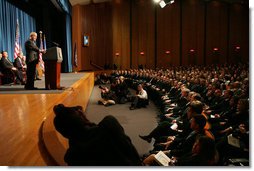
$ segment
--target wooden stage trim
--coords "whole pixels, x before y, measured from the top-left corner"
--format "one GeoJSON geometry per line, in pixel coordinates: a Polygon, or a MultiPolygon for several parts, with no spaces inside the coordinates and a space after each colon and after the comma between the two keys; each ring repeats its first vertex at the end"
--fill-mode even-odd
{"type": "Polygon", "coordinates": [[[55,128],[53,124],[54,115],[53,108],[54,105],[61,103],[67,106],[74,106],[78,105],[82,106],[85,111],[86,108],[91,94],[94,86],[94,73],[86,73],[85,76],[71,86],[71,90],[67,90],[62,93],[61,96],[57,102],[57,103],[51,105],[49,111],[48,116],[43,123],[42,134],[43,141],[48,151],[48,152],[58,165],[63,166],[67,165],[64,161],[64,156],[66,151],[68,147],[68,140],[55,130],[55,128]]]}

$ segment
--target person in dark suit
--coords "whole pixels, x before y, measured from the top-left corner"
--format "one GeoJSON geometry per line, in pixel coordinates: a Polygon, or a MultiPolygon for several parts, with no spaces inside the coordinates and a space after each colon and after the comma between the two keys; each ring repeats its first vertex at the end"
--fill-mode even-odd
{"type": "MultiPolygon", "coordinates": [[[[4,76],[2,72],[2,68],[0,64],[0,86],[2,83],[2,77],[4,76]]],[[[0,60],[1,62],[2,54],[2,53],[0,53],[0,60]]]]}
{"type": "MultiPolygon", "coordinates": [[[[2,75],[3,77],[2,70],[2,66],[0,64],[0,79],[1,77],[2,75]]],[[[2,53],[0,51],[0,62],[2,58],[2,53]]]]}
{"type": "MultiPolygon", "coordinates": [[[[217,164],[219,157],[218,152],[216,148],[215,141],[209,137],[205,136],[199,136],[195,141],[194,146],[193,144],[191,152],[187,153],[180,157],[176,157],[172,156],[170,161],[169,166],[213,166],[217,164]]],[[[152,154],[146,158],[143,162],[144,165],[150,165],[154,166],[158,165],[155,161],[155,154],[152,154]]],[[[167,155],[166,151],[163,152],[167,155]]]]}
{"type": "Polygon", "coordinates": [[[199,101],[192,101],[188,106],[188,107],[185,112],[186,112],[185,116],[182,117],[182,119],[177,120],[170,122],[166,121],[162,122],[154,129],[150,132],[150,134],[144,136],[140,135],[138,136],[142,139],[150,143],[152,140],[153,137],[156,141],[161,137],[164,136],[172,136],[176,134],[178,132],[173,130],[172,131],[171,127],[175,122],[178,126],[183,132],[175,137],[179,138],[186,137],[192,132],[192,131],[190,127],[190,121],[192,117],[196,114],[201,114],[203,109],[203,103],[202,103],[199,101]]]}
{"type": "Polygon", "coordinates": [[[41,49],[38,48],[36,44],[37,34],[38,33],[32,32],[30,34],[30,38],[25,43],[26,55],[27,73],[27,81],[25,87],[25,89],[30,90],[34,90],[39,88],[34,87],[34,83],[36,71],[36,64],[38,63],[39,59],[39,53],[45,53],[45,51],[41,49]]]}
{"type": "Polygon", "coordinates": [[[23,59],[23,54],[21,51],[19,54],[18,52],[18,56],[14,61],[14,65],[18,70],[22,72],[26,71],[26,66],[23,59]]]}
{"type": "Polygon", "coordinates": [[[5,51],[3,51],[2,54],[1,63],[1,67],[3,71],[3,73],[12,72],[16,77],[16,83],[18,84],[22,83],[20,84],[24,84],[22,72],[21,72],[15,67],[14,66],[12,62],[8,59],[8,53],[5,51]]]}

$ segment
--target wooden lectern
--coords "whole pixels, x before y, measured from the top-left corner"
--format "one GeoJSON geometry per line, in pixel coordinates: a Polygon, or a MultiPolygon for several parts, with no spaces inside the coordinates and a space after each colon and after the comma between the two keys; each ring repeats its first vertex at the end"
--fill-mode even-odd
{"type": "Polygon", "coordinates": [[[63,59],[62,57],[62,53],[61,48],[57,47],[48,48],[45,54],[43,54],[43,58],[45,70],[45,88],[48,89],[60,89],[60,79],[61,67],[61,63],[63,59]]]}

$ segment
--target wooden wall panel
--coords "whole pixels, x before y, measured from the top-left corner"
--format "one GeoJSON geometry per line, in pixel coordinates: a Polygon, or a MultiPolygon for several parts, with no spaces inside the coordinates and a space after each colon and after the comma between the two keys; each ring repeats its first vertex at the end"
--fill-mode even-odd
{"type": "Polygon", "coordinates": [[[178,66],[180,63],[180,1],[175,1],[175,3],[171,5],[169,5],[163,8],[163,9],[158,6],[157,11],[157,67],[161,68],[166,68],[173,65],[174,66],[178,66]]]}
{"type": "Polygon", "coordinates": [[[204,30],[205,26],[204,24],[205,20],[204,17],[205,9],[205,5],[204,1],[196,0],[185,0],[183,1],[182,2],[182,65],[190,65],[203,64],[204,60],[204,30]]]}
{"type": "Polygon", "coordinates": [[[163,67],[166,68],[172,65],[184,65],[221,63],[235,61],[238,59],[247,62],[249,54],[248,42],[249,32],[248,28],[249,24],[249,13],[248,5],[232,3],[232,4],[216,0],[207,1],[195,0],[178,0],[162,9],[151,0],[111,0],[113,1],[104,3],[85,5],[77,5],[73,7],[73,31],[73,48],[76,41],[77,42],[78,52],[78,70],[95,70],[90,61],[100,66],[116,63],[120,69],[133,68],[137,68],[141,64],[147,68],[163,67]],[[90,47],[82,47],[83,36],[84,32],[90,36],[90,47]],[[241,46],[239,52],[234,51],[237,45],[241,46]],[[213,51],[215,47],[218,51],[213,51]],[[189,51],[193,49],[193,54],[189,51]],[[170,52],[167,55],[166,51],[170,52]]]}
{"type": "Polygon", "coordinates": [[[84,34],[88,34],[90,38],[90,43],[88,47],[86,47],[82,46],[82,52],[81,50],[82,58],[82,63],[85,64],[83,69],[86,70],[94,69],[92,65],[90,65],[90,61],[97,65],[102,67],[106,64],[112,64],[113,60],[112,59],[112,8],[110,3],[108,2],[107,2],[105,3],[92,4],[83,6],[83,12],[82,16],[83,16],[81,24],[82,24],[82,33],[84,34]]]}
{"type": "Polygon", "coordinates": [[[227,54],[228,34],[228,11],[227,4],[223,2],[219,1],[212,1],[207,3],[206,32],[206,62],[207,64],[218,63],[222,63],[226,62],[227,54]],[[214,51],[214,48],[218,48],[218,51],[214,51]]]}
{"type": "Polygon", "coordinates": [[[113,55],[112,53],[113,59],[113,63],[114,63],[121,69],[126,69],[130,68],[130,1],[128,0],[113,0],[112,5],[112,15],[113,43],[113,55]]]}
{"type": "Polygon", "coordinates": [[[248,62],[249,60],[249,21],[249,10],[247,5],[237,4],[232,4],[230,7],[230,15],[229,22],[230,20],[229,39],[229,62],[248,62]]]}
{"type": "Polygon", "coordinates": [[[73,67],[75,71],[78,71],[83,70],[81,59],[81,54],[82,38],[81,34],[82,36],[81,27],[82,29],[81,25],[82,11],[82,6],[80,5],[76,5],[72,7],[72,41],[73,57],[74,59],[74,50],[75,44],[76,42],[77,49],[78,63],[78,67],[73,67]]]}
{"type": "Polygon", "coordinates": [[[153,1],[143,0],[134,0],[136,1],[132,1],[132,19],[131,17],[132,26],[132,68],[137,68],[141,63],[144,67],[149,68],[154,68],[155,66],[155,33],[155,7],[153,1]],[[144,52],[143,56],[139,53],[144,52]]]}

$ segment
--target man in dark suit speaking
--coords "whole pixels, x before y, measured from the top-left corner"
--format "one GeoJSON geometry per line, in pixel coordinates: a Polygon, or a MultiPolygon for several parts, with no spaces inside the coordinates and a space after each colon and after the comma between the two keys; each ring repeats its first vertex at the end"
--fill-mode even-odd
{"type": "Polygon", "coordinates": [[[26,71],[27,77],[27,81],[25,87],[25,89],[30,90],[34,90],[39,88],[34,87],[34,82],[36,71],[36,64],[38,63],[39,59],[39,53],[45,53],[45,51],[41,49],[38,48],[36,44],[37,34],[36,32],[31,32],[30,34],[30,38],[25,43],[26,54],[27,72],[26,71]]]}

